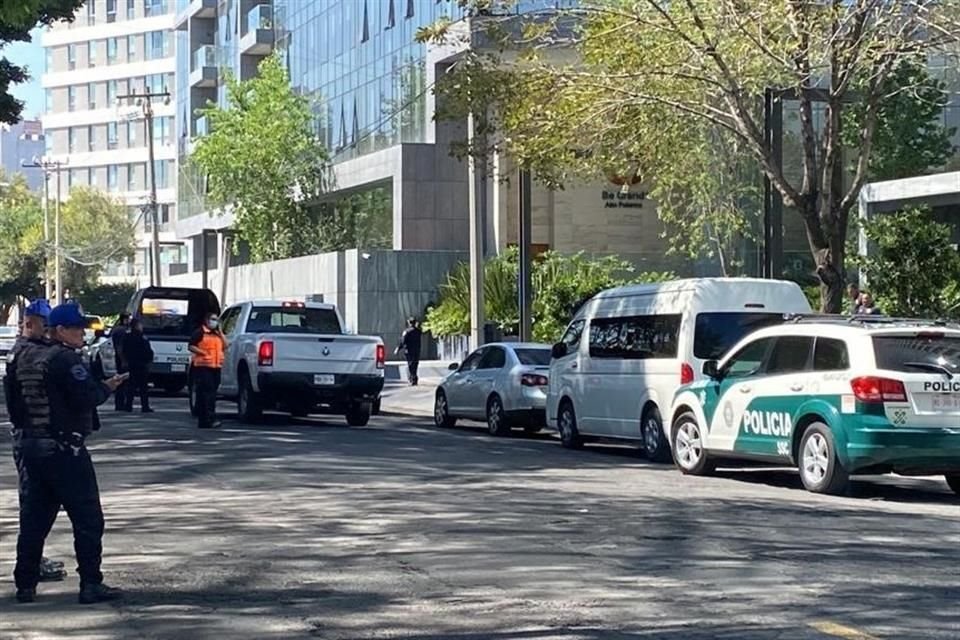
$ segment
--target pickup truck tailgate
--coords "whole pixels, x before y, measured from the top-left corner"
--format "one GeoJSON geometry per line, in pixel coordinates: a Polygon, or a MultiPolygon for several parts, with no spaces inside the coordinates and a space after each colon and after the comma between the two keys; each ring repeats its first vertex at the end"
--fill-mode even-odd
{"type": "Polygon", "coordinates": [[[273,370],[294,373],[320,373],[374,375],[381,371],[376,364],[378,339],[364,336],[332,335],[265,334],[260,337],[261,341],[273,341],[274,348],[273,370]]]}

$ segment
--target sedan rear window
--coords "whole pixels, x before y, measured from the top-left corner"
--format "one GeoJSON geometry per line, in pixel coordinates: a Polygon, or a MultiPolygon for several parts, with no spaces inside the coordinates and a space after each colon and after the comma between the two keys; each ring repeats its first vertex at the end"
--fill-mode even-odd
{"type": "Polygon", "coordinates": [[[551,351],[548,349],[537,349],[523,348],[514,350],[521,364],[531,366],[548,366],[551,361],[551,351]]]}
{"type": "Polygon", "coordinates": [[[716,312],[712,313],[701,313],[696,316],[694,339],[694,357],[705,360],[718,360],[738,342],[752,332],[765,327],[783,322],[783,314],[775,313],[716,312]]]}
{"type": "Polygon", "coordinates": [[[928,334],[922,333],[911,336],[873,336],[873,343],[875,356],[878,368],[890,370],[917,373],[925,370],[934,371],[938,369],[946,369],[952,373],[960,371],[960,337],[945,336],[941,333],[933,332],[928,334]]]}

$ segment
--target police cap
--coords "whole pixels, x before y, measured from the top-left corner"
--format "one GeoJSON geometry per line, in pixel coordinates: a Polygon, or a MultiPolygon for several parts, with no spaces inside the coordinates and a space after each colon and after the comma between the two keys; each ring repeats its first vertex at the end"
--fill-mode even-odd
{"type": "Polygon", "coordinates": [[[47,322],[49,326],[53,327],[62,326],[66,328],[86,328],[87,322],[77,305],[66,303],[54,307],[50,313],[47,322]]]}
{"type": "Polygon", "coordinates": [[[49,303],[45,298],[37,298],[28,305],[25,310],[25,315],[43,318],[45,320],[49,317],[51,310],[49,303]]]}

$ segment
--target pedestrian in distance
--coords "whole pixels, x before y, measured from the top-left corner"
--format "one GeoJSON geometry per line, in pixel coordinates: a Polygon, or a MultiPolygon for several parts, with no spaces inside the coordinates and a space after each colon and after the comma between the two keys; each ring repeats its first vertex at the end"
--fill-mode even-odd
{"type": "MultiPolygon", "coordinates": [[[[122,347],[123,339],[129,330],[129,326],[131,318],[129,313],[122,313],[119,317],[118,323],[111,332],[110,337],[114,350],[115,367],[118,374],[128,372],[128,367],[124,357],[122,347]]],[[[123,383],[116,391],[114,395],[115,410],[120,411],[126,410],[127,404],[127,397],[129,395],[129,387],[128,383],[123,383]]]]}
{"type": "Polygon", "coordinates": [[[216,398],[221,379],[221,372],[224,359],[225,341],[219,326],[219,321],[216,313],[209,313],[205,318],[202,326],[192,335],[189,345],[189,350],[193,354],[191,362],[191,373],[198,416],[198,427],[202,429],[219,427],[220,423],[216,419],[216,398]]]}
{"type": "MultiPolygon", "coordinates": [[[[51,309],[47,300],[43,298],[38,298],[25,307],[24,318],[20,325],[20,334],[17,339],[7,358],[8,367],[15,366],[15,362],[18,352],[31,340],[44,341],[46,333],[46,323],[51,309]]],[[[59,581],[64,579],[67,574],[62,561],[55,561],[43,556],[40,562],[40,581],[59,581]]],[[[15,448],[13,454],[15,465],[19,469],[19,452],[15,448]]],[[[25,425],[13,423],[13,433],[25,425]]]]}
{"type": "Polygon", "coordinates": [[[410,317],[407,321],[407,327],[401,336],[396,352],[399,354],[402,350],[408,366],[408,381],[411,386],[417,386],[419,381],[418,374],[422,343],[422,331],[419,323],[416,318],[410,317]]]}
{"type": "Polygon", "coordinates": [[[20,509],[15,572],[16,601],[26,604],[35,600],[44,543],[62,506],[72,522],[80,585],[78,600],[82,605],[117,599],[122,592],[104,584],[101,569],[104,522],[94,466],[85,441],[99,426],[96,410],[121,383],[123,376],[118,375],[104,381],[96,380],[82,360],[77,350],[83,346],[86,321],[76,305],[62,304],[51,310],[48,319],[48,339],[31,338],[18,353],[4,382],[5,397],[14,429],[14,448],[17,458],[20,509]]]}
{"type": "Polygon", "coordinates": [[[856,310],[856,315],[882,315],[880,309],[876,307],[875,302],[871,294],[866,291],[862,291],[860,295],[859,305],[856,310]]]}
{"type": "Polygon", "coordinates": [[[855,314],[860,304],[860,300],[861,292],[858,285],[855,283],[849,283],[847,290],[847,309],[850,314],[855,314]]]}
{"type": "Polygon", "coordinates": [[[154,359],[154,354],[148,338],[143,333],[142,321],[137,317],[130,321],[129,328],[122,339],[122,348],[130,376],[130,379],[126,386],[128,392],[124,398],[125,404],[124,410],[131,412],[133,408],[134,396],[139,395],[141,413],[150,413],[154,411],[150,408],[148,383],[149,377],[149,369],[154,359]]]}

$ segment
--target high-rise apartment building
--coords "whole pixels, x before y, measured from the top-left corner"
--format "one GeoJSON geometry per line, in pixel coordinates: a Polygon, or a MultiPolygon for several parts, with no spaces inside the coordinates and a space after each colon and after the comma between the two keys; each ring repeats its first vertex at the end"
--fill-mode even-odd
{"type": "Polygon", "coordinates": [[[46,101],[43,117],[47,157],[67,163],[61,177],[61,197],[67,198],[72,187],[91,186],[109,192],[126,205],[137,224],[140,246],[132,265],[111,265],[107,276],[130,276],[149,273],[151,221],[148,209],[150,186],[146,122],[141,104],[117,98],[132,93],[171,93],[171,100],[156,99],[152,102],[155,169],[163,273],[182,271],[186,250],[175,238],[171,228],[176,219],[175,58],[174,36],[175,0],[88,0],[73,23],[58,23],[43,33],[42,42],[46,52],[46,68],[42,78],[46,101]]]}
{"type": "Polygon", "coordinates": [[[35,157],[42,156],[45,148],[41,122],[36,120],[24,120],[14,125],[0,124],[0,166],[8,178],[14,174],[20,173],[24,175],[31,190],[40,190],[43,185],[43,177],[42,172],[22,167],[24,163],[31,164],[35,157]]]}

